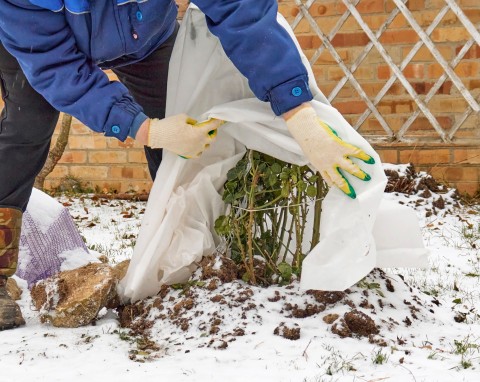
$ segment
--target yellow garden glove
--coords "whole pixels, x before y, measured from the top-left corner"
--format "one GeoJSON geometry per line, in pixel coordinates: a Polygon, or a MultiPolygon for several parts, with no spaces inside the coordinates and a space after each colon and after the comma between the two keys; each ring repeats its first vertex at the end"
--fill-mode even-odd
{"type": "Polygon", "coordinates": [[[347,157],[352,157],[357,158],[369,164],[375,163],[373,158],[357,147],[343,141],[330,126],[318,118],[315,111],[312,107],[308,106],[300,109],[286,120],[287,126],[290,132],[302,149],[305,155],[310,162],[320,173],[323,178],[329,186],[335,185],[347,195],[354,199],[356,196],[355,190],[344,176],[340,170],[345,171],[364,181],[368,181],[372,178],[347,157]]]}
{"type": "Polygon", "coordinates": [[[217,133],[217,129],[224,121],[212,119],[199,123],[185,114],[181,114],[161,119],[151,119],[148,134],[148,142],[147,146],[154,148],[165,148],[185,158],[194,158],[200,156],[215,138],[217,133]]]}

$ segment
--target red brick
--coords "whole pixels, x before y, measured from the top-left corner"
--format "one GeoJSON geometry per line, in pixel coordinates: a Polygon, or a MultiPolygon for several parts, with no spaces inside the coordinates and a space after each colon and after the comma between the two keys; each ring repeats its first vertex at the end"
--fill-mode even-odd
{"type": "MultiPolygon", "coordinates": [[[[409,131],[421,131],[432,130],[433,128],[431,124],[426,117],[419,116],[415,120],[411,125],[409,128],[409,131]]],[[[453,119],[450,117],[444,116],[440,116],[436,115],[435,117],[440,126],[444,129],[448,129],[452,127],[453,123],[453,119]]]]}
{"type": "Polygon", "coordinates": [[[377,150],[382,162],[387,163],[394,163],[394,164],[398,163],[398,151],[396,150],[392,150],[380,149],[382,150],[377,150]]]}
{"type": "Polygon", "coordinates": [[[77,135],[79,136],[74,135],[69,137],[68,145],[69,149],[102,149],[106,148],[106,139],[103,135],[91,133],[91,135],[77,135]]]}
{"type": "MultiPolygon", "coordinates": [[[[408,1],[406,5],[409,10],[425,10],[425,0],[408,0],[408,1]]],[[[385,11],[390,13],[393,9],[397,8],[396,4],[391,0],[384,0],[385,6],[385,11]]]]}
{"type": "Polygon", "coordinates": [[[83,180],[100,179],[108,179],[108,166],[71,166],[70,169],[70,175],[74,176],[83,180]]]}
{"type": "Polygon", "coordinates": [[[479,22],[480,22],[480,8],[478,7],[480,4],[477,3],[477,8],[475,9],[464,9],[463,11],[469,20],[475,25],[479,22]]]}
{"type": "Polygon", "coordinates": [[[132,166],[128,167],[124,166],[120,167],[115,166],[111,166],[109,170],[109,177],[113,179],[123,178],[130,179],[147,179],[148,177],[147,171],[145,166],[132,166]]]}
{"type": "MultiPolygon", "coordinates": [[[[464,57],[463,59],[471,59],[480,58],[480,46],[476,44],[474,44],[467,52],[464,57]]],[[[462,46],[458,46],[455,51],[457,55],[463,47],[463,44],[462,46]]]]}
{"type": "Polygon", "coordinates": [[[469,7],[476,8],[478,7],[478,1],[476,0],[457,0],[457,1],[461,7],[465,7],[465,8],[469,7]]]}
{"type": "Polygon", "coordinates": [[[410,113],[414,111],[414,101],[410,100],[405,100],[403,101],[393,101],[392,103],[392,107],[395,113],[410,113]]]}
{"type": "Polygon", "coordinates": [[[480,77],[480,66],[479,62],[475,61],[471,62],[467,62],[463,61],[465,62],[460,62],[454,70],[457,75],[461,77],[472,77],[476,78],[480,77]]]}
{"type": "MultiPolygon", "coordinates": [[[[424,95],[428,93],[433,86],[435,82],[415,82],[410,84],[412,85],[412,86],[415,91],[420,95],[424,95]]],[[[437,92],[436,94],[442,94],[446,95],[451,94],[451,91],[453,83],[450,81],[445,81],[440,87],[437,92]]]]}
{"type": "Polygon", "coordinates": [[[116,149],[121,148],[131,148],[136,146],[137,147],[144,147],[138,144],[137,144],[135,140],[129,137],[123,142],[115,138],[111,137],[106,137],[106,141],[108,148],[116,149]]]}
{"type": "Polygon", "coordinates": [[[347,102],[334,102],[333,105],[341,114],[361,114],[366,110],[367,106],[363,101],[351,101],[347,102]]]}
{"type": "Polygon", "coordinates": [[[410,29],[406,29],[404,30],[388,30],[382,34],[379,40],[382,44],[409,44],[416,43],[419,39],[418,35],[414,30],[410,29]]]}
{"type": "Polygon", "coordinates": [[[112,151],[93,151],[88,154],[89,163],[95,163],[93,164],[102,163],[125,163],[127,160],[127,155],[126,151],[122,151],[116,150],[117,151],[110,150],[112,151]]]}
{"type": "Polygon", "coordinates": [[[469,83],[469,89],[471,89],[471,90],[480,88],[480,79],[478,80],[470,80],[469,83]]]}
{"type": "Polygon", "coordinates": [[[425,165],[429,164],[433,165],[449,163],[450,159],[450,153],[448,149],[442,149],[432,150],[421,148],[416,149],[412,150],[409,149],[400,151],[400,163],[407,163],[412,162],[416,164],[421,164],[425,165]]]}
{"type": "Polygon", "coordinates": [[[478,182],[457,182],[456,185],[457,190],[462,194],[467,194],[471,196],[472,196],[479,192],[480,190],[480,186],[478,182]]]}
{"type": "Polygon", "coordinates": [[[60,165],[57,164],[52,171],[48,176],[50,178],[63,178],[69,174],[69,167],[60,165]]]}
{"type": "Polygon", "coordinates": [[[454,163],[459,164],[480,164],[480,147],[476,147],[478,148],[466,149],[458,149],[454,150],[454,163]]]}
{"type": "Polygon", "coordinates": [[[428,172],[436,179],[441,181],[450,183],[451,182],[461,181],[464,177],[465,173],[465,169],[462,167],[435,167],[428,172]]]}
{"type": "Polygon", "coordinates": [[[403,71],[403,75],[404,74],[406,78],[412,79],[416,79],[423,78],[424,76],[424,65],[422,64],[408,64],[403,71]]]}
{"type": "Polygon", "coordinates": [[[129,150],[128,155],[128,162],[131,163],[146,163],[146,161],[145,154],[143,150],[129,150]]]}
{"type": "Polygon", "coordinates": [[[333,46],[338,47],[358,46],[362,46],[366,45],[370,41],[368,37],[363,31],[359,33],[337,33],[332,41],[333,46]]]}
{"type": "Polygon", "coordinates": [[[316,2],[314,3],[313,3],[309,10],[309,12],[313,17],[324,16],[329,16],[338,14],[336,3],[337,2],[330,2],[328,3],[324,2],[318,3],[320,2],[316,2]]]}
{"type": "Polygon", "coordinates": [[[378,13],[384,12],[384,5],[382,1],[374,0],[363,0],[359,2],[356,7],[359,12],[363,14],[378,13]]]}
{"type": "Polygon", "coordinates": [[[80,151],[74,150],[76,151],[68,151],[64,152],[61,158],[58,163],[74,163],[76,164],[81,163],[85,163],[87,158],[87,152],[85,151],[80,151]]]}
{"type": "Polygon", "coordinates": [[[437,42],[451,42],[466,41],[471,37],[468,31],[463,27],[451,27],[437,28],[432,32],[431,37],[432,41],[437,42]]]}
{"type": "Polygon", "coordinates": [[[393,73],[388,65],[379,65],[377,68],[377,78],[380,79],[385,79],[385,80],[389,79],[392,75],[392,73],[393,73]]]}

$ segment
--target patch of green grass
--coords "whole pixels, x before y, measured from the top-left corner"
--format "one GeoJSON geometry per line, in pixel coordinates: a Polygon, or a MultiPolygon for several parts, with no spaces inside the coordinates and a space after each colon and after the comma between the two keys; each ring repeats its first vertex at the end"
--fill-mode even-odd
{"type": "Polygon", "coordinates": [[[385,364],[388,360],[389,357],[387,353],[383,353],[382,349],[378,349],[378,351],[374,352],[373,356],[372,357],[372,363],[376,365],[381,365],[385,364]]]}

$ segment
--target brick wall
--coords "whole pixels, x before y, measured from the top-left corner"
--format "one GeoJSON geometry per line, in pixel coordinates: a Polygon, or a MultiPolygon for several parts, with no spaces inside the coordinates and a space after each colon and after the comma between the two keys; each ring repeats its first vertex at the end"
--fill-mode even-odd
{"type": "MultiPolygon", "coordinates": [[[[473,193],[479,189],[480,177],[480,116],[471,115],[458,131],[452,144],[438,143],[438,135],[423,115],[413,124],[406,137],[418,142],[406,143],[390,143],[385,138],[385,132],[374,117],[368,118],[360,127],[359,131],[373,143],[384,161],[392,163],[414,162],[418,168],[429,171],[439,179],[456,186],[462,191],[473,193]]],[[[56,187],[66,175],[79,178],[93,187],[121,192],[129,190],[149,190],[151,185],[142,148],[129,138],[125,143],[93,133],[75,120],[68,147],[61,161],[45,183],[48,188],[56,187]]],[[[450,81],[446,81],[428,105],[444,130],[449,130],[465,110],[467,104],[450,81]]],[[[397,80],[379,104],[378,109],[393,131],[397,131],[417,106],[401,84],[397,80]]],[[[444,58],[450,62],[469,38],[465,29],[450,10],[431,36],[444,58]]],[[[422,98],[443,71],[426,48],[422,47],[404,71],[409,81],[422,98]]],[[[403,16],[398,15],[380,40],[396,64],[400,63],[419,39],[403,16]]],[[[355,77],[370,99],[374,98],[391,74],[389,68],[374,48],[356,71],[355,77]]],[[[334,38],[333,44],[340,57],[350,67],[369,40],[356,21],[350,16],[334,38]]],[[[474,44],[455,71],[476,98],[480,96],[480,46],[474,44]]],[[[328,96],[344,74],[329,52],[324,51],[314,65],[313,69],[320,88],[328,96]]],[[[327,35],[346,9],[341,1],[317,0],[309,11],[327,35]]],[[[332,102],[353,125],[367,107],[352,86],[347,83],[332,102]]],[[[386,19],[394,6],[392,0],[360,0],[357,8],[374,33],[386,19]]],[[[407,5],[423,29],[427,27],[445,4],[444,0],[409,0],[407,5]]],[[[311,58],[322,42],[304,19],[294,31],[306,55],[311,58]]],[[[480,22],[480,8],[478,0],[456,0],[473,24],[480,22]]],[[[280,11],[291,23],[299,12],[293,0],[278,0],[280,11]]]]}
{"type": "MultiPolygon", "coordinates": [[[[371,115],[359,128],[359,132],[371,141],[384,161],[392,163],[413,162],[419,169],[428,171],[441,180],[471,194],[479,190],[480,178],[480,115],[473,113],[456,133],[452,144],[441,143],[438,135],[422,113],[412,125],[405,136],[409,143],[389,143],[385,132],[376,118],[371,115]]],[[[403,71],[409,82],[422,100],[444,71],[427,48],[423,45],[403,71]]],[[[428,105],[441,127],[448,132],[465,111],[468,104],[448,78],[428,105]]],[[[450,63],[471,36],[450,9],[430,37],[445,60],[450,63]]],[[[398,79],[378,104],[378,110],[393,131],[397,132],[417,107],[398,79]]],[[[403,14],[398,14],[379,40],[397,66],[405,58],[419,38],[403,14]]],[[[359,66],[354,75],[370,100],[374,99],[391,75],[392,71],[374,47],[359,66]]],[[[332,44],[342,60],[350,68],[370,40],[357,21],[351,15],[332,40],[332,44]]],[[[480,46],[474,44],[454,70],[466,87],[478,101],[480,97],[480,46]]],[[[312,67],[321,90],[328,96],[345,74],[328,50],[324,50],[312,67]]],[[[309,11],[322,31],[328,35],[347,9],[341,0],[317,0],[309,11]]],[[[365,22],[375,33],[387,19],[395,4],[390,0],[360,0],[356,7],[365,22]]],[[[348,81],[331,103],[353,124],[368,107],[348,81]]],[[[446,4],[444,0],[408,0],[407,7],[424,31],[446,4]]],[[[304,18],[295,29],[296,36],[307,57],[311,59],[322,42],[304,18]]],[[[457,0],[456,2],[474,25],[480,23],[480,2],[476,0],[457,0]]],[[[294,0],[279,0],[279,9],[291,24],[299,12],[294,0]]]]}

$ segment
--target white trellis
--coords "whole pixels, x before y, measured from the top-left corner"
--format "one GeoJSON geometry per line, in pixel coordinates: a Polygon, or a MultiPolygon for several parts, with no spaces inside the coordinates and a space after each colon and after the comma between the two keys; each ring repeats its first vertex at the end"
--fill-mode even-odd
{"type": "Polygon", "coordinates": [[[439,136],[440,140],[446,143],[451,142],[458,130],[472,113],[480,115],[480,104],[465,86],[454,70],[468,51],[475,43],[480,45],[479,25],[474,26],[454,0],[445,0],[445,5],[425,31],[421,28],[406,5],[407,0],[392,0],[396,5],[376,33],[373,33],[356,8],[360,0],[341,0],[347,9],[327,36],[309,12],[310,7],[318,0],[294,0],[300,11],[292,23],[292,29],[296,28],[302,19],[306,20],[316,35],[321,39],[322,43],[313,55],[310,61],[313,66],[326,48],[345,74],[328,96],[330,102],[334,99],[345,84],[349,82],[368,107],[355,123],[354,127],[358,129],[372,113],[386,132],[386,139],[390,141],[407,141],[405,135],[412,124],[422,112],[439,136]],[[471,36],[456,56],[450,63],[445,60],[430,38],[431,34],[449,10],[454,13],[471,36]],[[423,99],[418,95],[403,73],[404,70],[422,46],[426,47],[445,72],[434,84],[423,99]],[[393,131],[376,107],[397,79],[400,82],[419,108],[413,112],[397,132],[393,131]],[[428,107],[429,102],[448,78],[468,104],[466,109],[449,130],[445,131],[428,107]],[[412,29],[419,35],[419,40],[400,64],[396,65],[391,57],[379,41],[382,35],[400,12],[404,16],[412,29]],[[354,76],[356,70],[375,46],[383,59],[390,68],[393,74],[374,98],[370,99],[354,76]],[[370,40],[350,67],[345,63],[335,49],[331,42],[349,17],[354,18],[370,40]]]}

